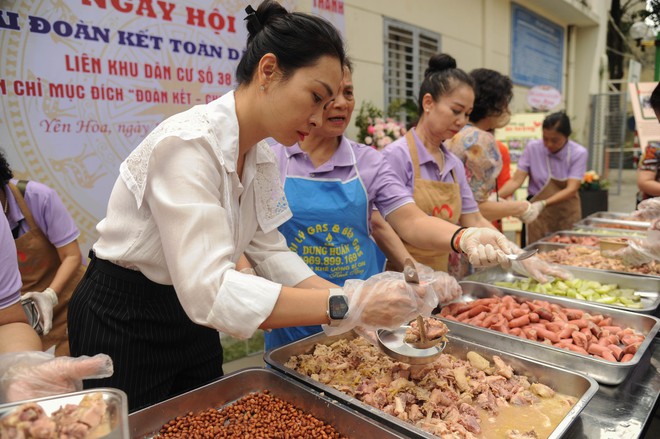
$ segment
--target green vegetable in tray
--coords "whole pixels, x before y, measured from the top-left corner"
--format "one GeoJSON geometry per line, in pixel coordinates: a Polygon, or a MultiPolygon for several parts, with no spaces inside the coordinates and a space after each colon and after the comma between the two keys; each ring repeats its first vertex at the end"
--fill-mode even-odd
{"type": "Polygon", "coordinates": [[[600,282],[580,279],[573,279],[565,281],[557,279],[547,283],[540,283],[532,279],[527,278],[509,282],[499,281],[494,284],[503,287],[538,293],[556,296],[561,296],[604,304],[611,304],[630,308],[639,309],[643,307],[640,297],[635,295],[635,290],[626,288],[620,288],[615,284],[601,284],[600,282]]]}

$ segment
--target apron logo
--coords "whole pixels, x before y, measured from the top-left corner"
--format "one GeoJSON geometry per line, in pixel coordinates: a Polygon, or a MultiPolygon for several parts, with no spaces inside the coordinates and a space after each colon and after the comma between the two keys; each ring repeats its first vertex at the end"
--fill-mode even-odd
{"type": "Polygon", "coordinates": [[[435,205],[432,212],[432,216],[444,218],[442,219],[448,219],[453,217],[453,211],[449,205],[448,204],[444,204],[440,207],[436,206],[435,205]]]}

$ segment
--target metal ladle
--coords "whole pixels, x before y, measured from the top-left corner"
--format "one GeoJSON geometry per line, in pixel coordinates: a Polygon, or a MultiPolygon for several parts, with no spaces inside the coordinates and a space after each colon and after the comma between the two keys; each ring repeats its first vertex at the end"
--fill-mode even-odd
{"type": "Polygon", "coordinates": [[[509,260],[514,261],[519,261],[524,260],[533,256],[538,252],[538,249],[534,249],[532,250],[527,250],[522,252],[518,254],[507,254],[506,256],[509,260]]]}
{"type": "MultiPolygon", "coordinates": [[[[421,315],[417,317],[417,323],[420,334],[420,341],[413,343],[405,342],[406,330],[410,328],[407,324],[394,330],[381,329],[376,332],[379,345],[382,351],[389,356],[399,361],[411,364],[424,364],[429,363],[435,360],[445,348],[447,342],[442,339],[428,340],[426,334],[423,317],[421,315]]],[[[412,260],[407,259],[404,264],[404,277],[407,283],[415,285],[419,285],[419,276],[412,260]]]]}

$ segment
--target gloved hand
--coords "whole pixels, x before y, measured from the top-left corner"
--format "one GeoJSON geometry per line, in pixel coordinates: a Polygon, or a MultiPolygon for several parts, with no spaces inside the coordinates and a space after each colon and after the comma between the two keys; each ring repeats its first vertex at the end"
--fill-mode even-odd
{"type": "Polygon", "coordinates": [[[603,251],[602,255],[606,257],[620,259],[624,264],[632,266],[638,266],[649,263],[653,261],[660,261],[660,230],[655,229],[655,227],[660,227],[660,219],[653,221],[651,228],[648,232],[646,240],[629,240],[627,246],[621,249],[614,251],[603,251]]]}
{"type": "Polygon", "coordinates": [[[52,328],[53,310],[54,306],[58,304],[58,299],[57,295],[53,289],[49,287],[42,292],[29,292],[22,295],[22,299],[32,299],[35,303],[40,315],[40,322],[43,329],[43,335],[47,335],[52,328]]]}
{"type": "MultiPolygon", "coordinates": [[[[559,278],[563,280],[569,280],[573,278],[573,274],[568,271],[555,264],[550,264],[536,256],[533,256],[521,261],[512,261],[512,270],[526,277],[532,278],[540,283],[550,282],[552,277],[559,278]]],[[[511,241],[510,245],[514,254],[518,254],[524,251],[511,241]]]]}
{"type": "Polygon", "coordinates": [[[322,325],[325,332],[329,336],[340,334],[351,330],[359,326],[365,331],[380,329],[395,329],[420,315],[429,315],[438,303],[438,298],[435,293],[436,277],[425,275],[423,280],[420,274],[420,285],[406,284],[403,273],[395,272],[384,272],[375,275],[366,280],[349,279],[344,283],[343,291],[349,298],[349,311],[346,317],[339,326],[331,327],[327,325],[322,325]]]}
{"type": "Polygon", "coordinates": [[[530,203],[527,209],[523,214],[518,218],[526,224],[528,224],[536,220],[545,207],[546,203],[545,199],[540,201],[537,201],[530,203]]]}
{"type": "Polygon", "coordinates": [[[633,212],[631,216],[636,219],[644,221],[656,219],[660,218],[660,197],[655,197],[644,200],[638,204],[637,210],[633,212]]]}
{"type": "Polygon", "coordinates": [[[487,266],[500,265],[506,268],[511,267],[511,262],[505,255],[511,253],[510,243],[504,235],[493,229],[482,227],[470,227],[465,230],[460,238],[459,245],[460,250],[467,255],[470,263],[474,266],[485,267],[487,266]]]}
{"type": "Polygon", "coordinates": [[[415,262],[415,266],[421,283],[431,285],[438,299],[438,303],[442,304],[450,302],[461,296],[463,292],[461,287],[456,279],[445,272],[435,271],[432,268],[420,263],[415,262]]]}
{"type": "Polygon", "coordinates": [[[84,356],[75,358],[71,357],[54,357],[52,353],[35,351],[9,353],[0,355],[0,402],[11,402],[54,395],[82,390],[82,379],[103,378],[111,376],[113,372],[113,364],[111,358],[104,354],[98,354],[92,357],[84,356]]]}

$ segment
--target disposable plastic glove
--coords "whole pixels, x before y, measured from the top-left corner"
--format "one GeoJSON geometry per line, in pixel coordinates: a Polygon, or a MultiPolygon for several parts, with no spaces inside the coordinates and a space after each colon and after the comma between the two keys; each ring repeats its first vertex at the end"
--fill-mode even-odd
{"type": "Polygon", "coordinates": [[[511,253],[510,243],[504,235],[494,229],[477,227],[470,227],[465,230],[460,240],[459,246],[461,251],[466,254],[471,264],[476,267],[483,267],[497,265],[499,264],[505,268],[509,268],[512,262],[505,256],[511,253]]]}
{"type": "Polygon", "coordinates": [[[636,219],[646,221],[660,218],[660,197],[655,197],[644,200],[638,204],[637,210],[633,212],[631,216],[636,219]]]}
{"type": "Polygon", "coordinates": [[[434,271],[431,267],[415,262],[415,266],[420,279],[420,283],[429,285],[433,288],[439,304],[449,303],[462,295],[463,291],[457,280],[446,272],[434,271]]]}
{"type": "Polygon", "coordinates": [[[419,315],[429,315],[439,301],[434,290],[437,279],[430,276],[420,280],[420,285],[406,284],[403,273],[395,272],[384,272],[373,276],[366,280],[349,279],[344,283],[343,292],[349,297],[349,311],[345,319],[337,326],[331,327],[327,325],[323,325],[324,332],[330,336],[343,333],[358,327],[367,331],[379,329],[395,329],[415,318],[419,315]]]}
{"type": "Polygon", "coordinates": [[[527,210],[518,218],[526,224],[528,224],[536,220],[545,207],[546,203],[545,199],[540,201],[537,201],[529,204],[527,210]]]}
{"type": "Polygon", "coordinates": [[[32,299],[35,303],[40,315],[40,322],[43,329],[43,335],[47,335],[52,328],[53,310],[54,306],[58,304],[58,298],[56,292],[50,287],[41,292],[29,292],[22,295],[22,299],[32,299]]]}
{"type": "Polygon", "coordinates": [[[653,261],[660,261],[660,230],[655,229],[655,227],[660,227],[660,219],[653,220],[652,227],[648,232],[646,240],[629,240],[627,246],[621,249],[614,251],[606,251],[602,252],[603,256],[622,260],[624,264],[632,266],[638,266],[649,263],[653,261]]]}
{"type": "Polygon", "coordinates": [[[113,364],[111,358],[104,354],[98,354],[92,357],[85,356],[77,357],[54,357],[51,352],[31,351],[27,352],[17,352],[0,355],[0,402],[11,402],[54,395],[82,390],[82,380],[86,379],[110,377],[113,373],[113,364]]]}
{"type": "MultiPolygon", "coordinates": [[[[563,280],[569,280],[573,278],[573,274],[568,271],[555,264],[551,264],[535,256],[533,256],[521,261],[512,261],[512,270],[526,277],[532,278],[540,283],[545,283],[550,281],[554,278],[559,278],[563,280]]],[[[518,254],[523,251],[515,243],[510,243],[513,253],[518,254]]]]}

